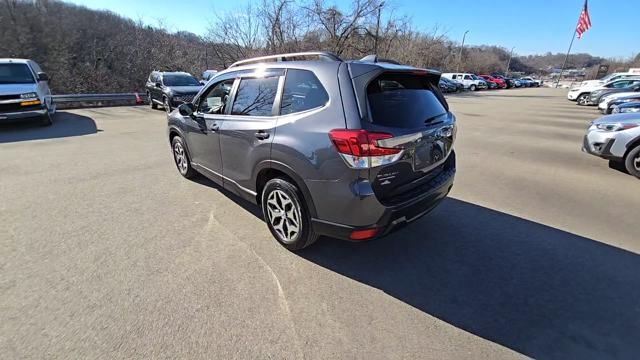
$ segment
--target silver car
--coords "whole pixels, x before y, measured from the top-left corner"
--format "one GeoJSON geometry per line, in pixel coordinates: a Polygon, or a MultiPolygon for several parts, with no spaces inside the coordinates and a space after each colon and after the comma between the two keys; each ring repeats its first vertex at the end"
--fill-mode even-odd
{"type": "Polygon", "coordinates": [[[43,125],[52,125],[52,116],[55,112],[55,107],[48,84],[49,77],[43,72],[38,64],[31,60],[23,59],[0,59],[0,122],[11,122],[34,119],[39,119],[43,125]]]}
{"type": "Polygon", "coordinates": [[[583,151],[618,163],[624,164],[625,169],[632,175],[640,179],[640,113],[623,113],[621,114],[608,115],[595,120],[589,128],[584,138],[583,147],[583,151]]]}

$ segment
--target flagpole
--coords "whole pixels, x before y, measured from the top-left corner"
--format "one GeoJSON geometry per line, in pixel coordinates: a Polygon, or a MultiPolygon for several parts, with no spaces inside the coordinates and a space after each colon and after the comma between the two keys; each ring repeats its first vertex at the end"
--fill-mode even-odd
{"type": "Polygon", "coordinates": [[[577,31],[577,26],[576,29],[574,31],[573,36],[570,43],[565,59],[563,63],[561,71],[556,82],[555,88],[558,88],[559,83],[562,77],[562,74],[565,68],[568,58],[570,52],[572,47],[572,45],[576,37],[577,31]]]}
{"type": "MultiPolygon", "coordinates": [[[[567,63],[570,52],[574,41],[575,40],[578,28],[582,19],[583,13],[587,11],[587,4],[588,0],[585,0],[583,8],[579,16],[578,23],[575,28],[574,31],[568,50],[559,75],[555,85],[556,89],[559,85],[560,80],[562,79],[562,75],[567,63]]],[[[588,12],[587,14],[587,19],[588,17],[588,12]]],[[[583,31],[582,32],[586,31],[586,29],[583,31]]]]}

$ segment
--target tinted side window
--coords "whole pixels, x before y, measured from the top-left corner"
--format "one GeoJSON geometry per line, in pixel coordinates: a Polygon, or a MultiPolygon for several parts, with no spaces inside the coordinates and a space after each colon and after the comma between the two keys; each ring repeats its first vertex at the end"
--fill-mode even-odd
{"type": "Polygon", "coordinates": [[[242,78],[233,104],[231,115],[237,115],[262,116],[271,116],[277,90],[279,77],[268,77],[266,78],[242,78]]]}
{"type": "Polygon", "coordinates": [[[452,79],[456,79],[456,75],[452,75],[452,79]]]}
{"type": "Polygon", "coordinates": [[[281,114],[284,115],[304,111],[323,106],[328,102],[329,98],[327,93],[313,72],[306,70],[289,69],[287,72],[281,104],[281,114]]]}
{"type": "Polygon", "coordinates": [[[465,75],[464,78],[465,80],[469,80],[472,78],[468,75],[465,75]]]}
{"type": "Polygon", "coordinates": [[[228,79],[212,86],[206,94],[202,96],[198,106],[198,112],[206,114],[223,114],[229,99],[228,98],[235,79],[228,79]]]}
{"type": "Polygon", "coordinates": [[[444,103],[440,101],[435,89],[426,78],[420,76],[400,74],[383,74],[370,83],[367,88],[367,95],[370,108],[370,119],[372,123],[384,126],[404,128],[420,128],[435,118],[447,113],[444,103]]]}

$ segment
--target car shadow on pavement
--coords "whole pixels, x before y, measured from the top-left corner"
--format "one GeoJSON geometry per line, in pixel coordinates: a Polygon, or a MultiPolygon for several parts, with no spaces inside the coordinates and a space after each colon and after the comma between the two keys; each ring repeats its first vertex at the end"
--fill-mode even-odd
{"type": "Polygon", "coordinates": [[[466,331],[534,358],[582,359],[635,358],[640,352],[640,255],[550,227],[449,197],[433,212],[411,225],[382,239],[363,243],[355,243],[323,238],[300,255],[317,264],[362,283],[376,288],[424,312],[466,331]]]}
{"type": "Polygon", "coordinates": [[[40,125],[38,120],[0,124],[0,143],[5,143],[56,138],[79,136],[93,134],[99,131],[94,120],[88,117],[68,112],[57,112],[54,116],[54,120],[53,125],[44,127],[40,125]]]}

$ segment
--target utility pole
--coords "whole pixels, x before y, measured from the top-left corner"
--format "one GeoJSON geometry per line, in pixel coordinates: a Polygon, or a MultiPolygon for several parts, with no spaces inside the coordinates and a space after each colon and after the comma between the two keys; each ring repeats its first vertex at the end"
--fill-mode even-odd
{"type": "Polygon", "coordinates": [[[458,60],[458,63],[456,68],[456,72],[459,72],[459,68],[461,63],[462,54],[464,46],[466,36],[469,31],[470,30],[466,30],[463,35],[462,43],[460,48],[458,60]]]}
{"type": "Polygon", "coordinates": [[[510,50],[510,55],[507,65],[506,69],[505,76],[508,76],[508,72],[510,67],[510,63],[512,58],[513,51],[515,47],[512,47],[511,52],[510,50]]]}
{"type": "Polygon", "coordinates": [[[380,26],[381,10],[385,3],[384,4],[384,1],[379,4],[378,8],[377,17],[377,23],[375,36],[374,43],[374,53],[377,57],[378,53],[378,48],[379,30],[380,26]]]}

